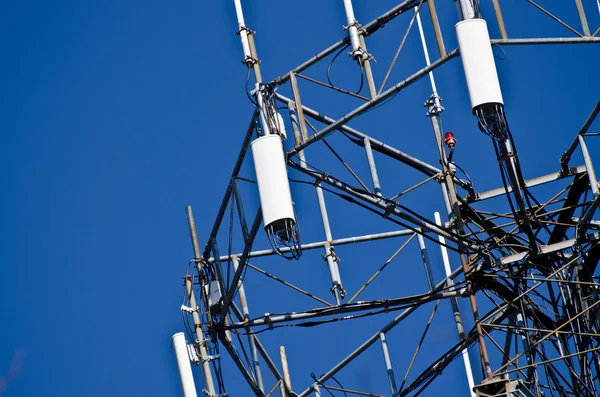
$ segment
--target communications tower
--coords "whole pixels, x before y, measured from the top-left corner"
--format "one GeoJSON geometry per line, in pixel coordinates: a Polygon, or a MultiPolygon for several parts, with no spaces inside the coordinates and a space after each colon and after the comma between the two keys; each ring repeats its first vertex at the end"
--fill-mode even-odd
{"type": "MultiPolygon", "coordinates": [[[[600,65],[600,4],[592,0],[555,1],[511,0],[405,0],[367,22],[358,11],[381,6],[384,2],[335,1],[346,22],[337,42],[324,44],[317,54],[278,76],[266,76],[261,70],[259,27],[246,22],[242,5],[259,10],[264,3],[234,0],[242,52],[240,73],[247,73],[249,127],[239,135],[241,148],[210,234],[198,236],[196,223],[209,224],[213,217],[198,206],[186,210],[193,250],[184,279],[184,300],[181,307],[186,331],[172,337],[185,396],[426,396],[598,396],[600,392],[600,284],[597,266],[600,255],[600,191],[593,164],[596,135],[600,135],[600,74],[576,75],[586,86],[567,85],[570,75],[585,72],[571,70],[546,84],[563,87],[560,100],[586,110],[575,124],[566,114],[548,114],[550,97],[533,89],[534,82],[514,86],[519,70],[542,74],[556,59],[531,57],[528,51],[552,51],[555,47],[583,48],[579,62],[600,65]],[[511,36],[511,26],[525,27],[531,36],[511,36]],[[551,130],[536,127],[543,115],[551,130]],[[537,24],[541,17],[551,28],[537,24]]],[[[320,29],[307,19],[293,29],[320,29]]]]}

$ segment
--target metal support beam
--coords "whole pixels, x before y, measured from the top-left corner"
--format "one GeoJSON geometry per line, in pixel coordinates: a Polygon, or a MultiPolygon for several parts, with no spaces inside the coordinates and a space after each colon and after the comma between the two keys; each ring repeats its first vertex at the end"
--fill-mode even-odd
{"type": "Polygon", "coordinates": [[[574,151],[579,143],[579,136],[584,135],[588,130],[594,121],[597,116],[600,112],[600,100],[594,108],[584,123],[582,127],[568,148],[561,157],[560,161],[562,169],[566,170],[569,162],[574,151]]]}
{"type": "MultiPolygon", "coordinates": [[[[364,145],[364,139],[368,138],[373,150],[386,155],[414,168],[428,176],[432,176],[441,173],[440,169],[407,154],[401,151],[348,126],[342,125],[337,129],[357,138],[357,143],[364,145]]],[[[333,124],[335,120],[310,108],[303,106],[304,113],[308,116],[320,122],[328,124],[333,124]]],[[[288,104],[294,104],[293,100],[286,97],[280,94],[276,93],[276,99],[288,104]]],[[[467,185],[464,181],[459,180],[455,181],[463,186],[467,185]]]]}
{"type": "MultiPolygon", "coordinates": [[[[253,337],[255,335],[248,335],[249,342],[251,350],[252,358],[252,362],[257,385],[264,394],[264,388],[259,360],[258,359],[258,353],[255,340],[253,337]]],[[[242,281],[240,279],[238,286],[238,292],[244,321],[250,320],[249,310],[244,286],[242,281]]],[[[237,257],[233,257],[232,259],[234,270],[236,272],[239,266],[239,261],[237,257]]]]}
{"type": "Polygon", "coordinates": [[[498,39],[492,39],[491,43],[505,46],[510,45],[537,45],[560,44],[600,44],[600,37],[559,37],[551,38],[526,38],[498,39]]]}
{"type": "Polygon", "coordinates": [[[290,75],[290,81],[294,98],[294,101],[296,105],[295,108],[297,114],[298,122],[301,134],[301,142],[307,141],[308,137],[305,120],[300,97],[299,89],[296,77],[296,73],[291,72],[290,75]]]}
{"type": "MultiPolygon", "coordinates": [[[[557,172],[541,176],[524,181],[524,187],[529,188],[560,180],[568,177],[580,175],[586,172],[585,166],[579,166],[577,167],[567,169],[567,172],[557,172]]],[[[509,185],[508,189],[504,187],[496,188],[485,192],[477,193],[473,196],[468,196],[463,199],[469,203],[481,201],[500,196],[505,194],[507,189],[509,193],[513,190],[509,185]]]]}
{"type": "Polygon", "coordinates": [[[415,82],[428,73],[447,62],[458,55],[458,49],[455,49],[443,57],[435,61],[428,66],[422,69],[384,92],[376,98],[371,100],[348,113],[333,123],[324,128],[304,142],[291,149],[290,155],[294,155],[299,151],[309,146],[319,140],[325,137],[332,132],[356,117],[373,108],[378,104],[394,95],[415,82]]]}
{"type": "Polygon", "coordinates": [[[581,0],[575,0],[576,5],[583,31],[584,35],[584,36],[589,37],[590,35],[590,31],[585,13],[585,11],[581,0]]]}
{"type": "Polygon", "coordinates": [[[492,0],[495,15],[499,29],[501,37],[504,40],[508,39],[503,17],[500,6],[499,1],[500,0],[492,0]]]}
{"type": "Polygon", "coordinates": [[[227,329],[234,329],[259,326],[270,326],[280,323],[286,323],[298,321],[358,312],[381,309],[390,311],[408,306],[415,307],[425,303],[441,299],[449,299],[459,297],[464,295],[464,290],[457,290],[450,292],[434,292],[439,290],[434,288],[433,292],[412,296],[381,300],[373,301],[364,301],[356,302],[339,306],[313,309],[308,311],[291,313],[279,315],[273,315],[267,314],[249,321],[234,323],[227,325],[227,329]]]}
{"type": "Polygon", "coordinates": [[[258,109],[255,109],[253,114],[243,142],[230,179],[230,182],[227,187],[224,197],[222,201],[210,235],[206,246],[203,253],[203,257],[208,260],[212,246],[212,243],[216,237],[227,208],[232,192],[234,180],[238,175],[246,155],[248,147],[254,131],[256,119],[259,113],[258,109]]]}
{"type": "Polygon", "coordinates": [[[377,91],[376,89],[370,62],[371,58],[368,52],[367,52],[365,40],[363,34],[360,34],[359,38],[361,46],[365,51],[362,57],[362,66],[364,70],[371,99],[374,99],[377,95],[377,91]]]}
{"type": "MultiPolygon", "coordinates": [[[[309,243],[301,245],[302,251],[306,251],[325,247],[328,243],[332,246],[338,246],[359,243],[406,236],[413,234],[414,230],[397,230],[399,231],[386,232],[374,234],[345,238],[309,243]]],[[[248,258],[253,258],[273,255],[277,253],[272,249],[253,251],[248,254],[248,258]]],[[[225,255],[218,258],[222,261],[230,260],[228,255],[225,255]]],[[[289,252],[289,248],[284,247],[280,251],[284,253],[289,252]]],[[[239,253],[237,254],[232,254],[231,257],[238,257],[243,254],[239,253]]],[[[212,263],[215,259],[210,257],[207,262],[212,263]]]]}
{"type": "Polygon", "coordinates": [[[238,268],[235,272],[234,276],[231,282],[230,286],[225,286],[229,289],[223,299],[220,322],[221,326],[225,322],[226,316],[238,286],[239,281],[246,264],[248,257],[250,251],[262,220],[262,213],[260,208],[259,208],[255,217],[248,239],[245,244],[243,253],[240,258],[240,263],[238,268]]]}
{"type": "Polygon", "coordinates": [[[428,0],[427,2],[432,23],[440,56],[440,57],[444,57],[446,55],[446,51],[442,35],[436,8],[434,0],[428,0]]]}
{"type": "Polygon", "coordinates": [[[364,145],[366,153],[370,171],[373,185],[375,193],[379,196],[382,196],[381,192],[381,188],[377,171],[371,146],[370,140],[366,136],[364,139],[364,145]]]}
{"type": "Polygon", "coordinates": [[[381,199],[377,199],[370,195],[355,191],[352,187],[327,175],[323,175],[311,170],[306,169],[298,166],[292,162],[288,162],[292,167],[314,178],[365,202],[383,211],[384,215],[389,218],[392,214],[413,224],[419,229],[419,233],[430,232],[442,236],[455,243],[460,247],[476,252],[480,250],[480,247],[464,241],[453,234],[443,229],[428,221],[416,217],[402,210],[397,205],[389,205],[381,199]]]}
{"type": "MultiPolygon", "coordinates": [[[[193,290],[193,281],[190,276],[185,278],[185,285],[188,298],[193,311],[192,316],[194,324],[194,329],[197,338],[196,343],[200,356],[201,364],[200,366],[205,389],[212,395],[215,395],[215,389],[209,361],[207,359],[208,355],[205,343],[200,316],[196,308],[198,307],[193,290]]],[[[202,274],[202,270],[201,256],[192,209],[189,205],[186,209],[187,217],[190,235],[192,242],[194,257],[200,274],[202,274]]],[[[202,276],[201,278],[201,289],[203,290],[202,276]]]]}
{"type": "MultiPolygon", "coordinates": [[[[389,323],[372,336],[332,368],[326,373],[317,379],[318,380],[308,388],[298,395],[298,397],[307,397],[314,389],[315,385],[321,385],[341,370],[365,350],[378,340],[381,333],[386,333],[392,329],[416,310],[419,306],[413,306],[403,311],[389,323]]],[[[436,285],[434,291],[438,291],[445,287],[448,279],[453,279],[463,272],[460,267],[452,273],[451,276],[436,285]]]]}
{"type": "MultiPolygon", "coordinates": [[[[454,290],[452,278],[450,280],[451,269],[447,247],[445,247],[445,242],[444,238],[440,236],[439,238],[442,260],[445,272],[448,282],[449,290],[452,291],[454,290]]],[[[451,301],[451,305],[453,312],[454,321],[456,326],[458,336],[461,341],[465,339],[465,334],[457,298],[453,298],[451,301]]],[[[475,397],[475,393],[473,392],[474,382],[472,369],[467,349],[466,348],[461,352],[466,375],[471,397],[475,397]]],[[[437,211],[434,215],[435,222],[438,226],[442,226],[440,215],[437,211]]]]}
{"type": "Polygon", "coordinates": [[[395,396],[397,392],[397,387],[394,374],[390,356],[386,337],[385,333],[381,332],[380,331],[379,336],[384,356],[384,360],[385,362],[388,379],[389,385],[390,383],[391,396],[395,396]]]}
{"type": "MultiPolygon", "coordinates": [[[[420,0],[406,0],[362,27],[365,36],[369,36],[382,27],[387,23],[417,5],[420,0]]],[[[300,73],[327,56],[332,54],[350,42],[350,38],[346,37],[332,45],[295,68],[292,71],[274,79],[273,83],[279,85],[283,84],[289,80],[291,72],[300,73]]]]}

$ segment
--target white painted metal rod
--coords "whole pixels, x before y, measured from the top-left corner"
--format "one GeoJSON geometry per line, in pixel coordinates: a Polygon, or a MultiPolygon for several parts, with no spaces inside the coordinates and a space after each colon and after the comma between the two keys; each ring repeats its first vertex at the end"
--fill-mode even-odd
{"type": "Polygon", "coordinates": [[[181,333],[174,334],[172,338],[172,343],[179,371],[184,397],[197,397],[197,394],[187,348],[187,344],[184,333],[180,332],[181,333]]]}

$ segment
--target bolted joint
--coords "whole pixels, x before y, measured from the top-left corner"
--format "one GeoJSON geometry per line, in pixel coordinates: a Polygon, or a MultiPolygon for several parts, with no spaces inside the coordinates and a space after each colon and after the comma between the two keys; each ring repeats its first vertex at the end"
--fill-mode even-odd
{"type": "Polygon", "coordinates": [[[249,68],[255,65],[256,64],[260,64],[260,61],[250,56],[246,56],[246,58],[245,59],[241,61],[241,63],[246,65],[249,68]]]}
{"type": "Polygon", "coordinates": [[[236,30],[236,35],[240,36],[241,32],[245,32],[249,35],[253,35],[257,33],[256,32],[250,29],[245,26],[242,26],[237,32],[236,30]]]}
{"type": "Polygon", "coordinates": [[[197,306],[194,308],[188,306],[182,305],[181,306],[181,310],[187,312],[187,313],[191,313],[198,312],[199,310],[199,308],[197,306]]]}
{"type": "Polygon", "coordinates": [[[330,293],[331,291],[334,295],[335,293],[335,291],[338,290],[342,299],[347,295],[347,291],[343,288],[341,284],[336,284],[330,288],[330,293]]]}
{"type": "Polygon", "coordinates": [[[331,246],[328,253],[325,255],[321,255],[323,259],[323,260],[327,261],[327,257],[331,257],[334,262],[339,263],[341,259],[339,258],[335,252],[334,247],[331,246]]]}
{"type": "Polygon", "coordinates": [[[445,109],[442,105],[441,107],[441,102],[443,99],[437,93],[433,93],[429,99],[424,103],[424,107],[428,107],[428,111],[426,115],[428,117],[440,116],[445,109]]]}

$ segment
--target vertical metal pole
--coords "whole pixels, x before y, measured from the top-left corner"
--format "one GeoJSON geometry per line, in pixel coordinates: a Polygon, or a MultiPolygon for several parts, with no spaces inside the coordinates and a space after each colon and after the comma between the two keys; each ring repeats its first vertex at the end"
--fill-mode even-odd
{"type": "Polygon", "coordinates": [[[255,73],[255,78],[257,83],[262,83],[262,76],[260,68],[260,62],[258,57],[254,39],[254,32],[250,31],[248,35],[248,40],[252,57],[253,57],[254,61],[252,65],[255,73]]]}
{"type": "MultiPolygon", "coordinates": [[[[335,297],[337,305],[341,305],[343,289],[340,275],[337,263],[334,259],[334,253],[333,248],[328,242],[324,244],[325,256],[331,276],[332,284],[332,291],[335,297]]],[[[324,196],[321,186],[317,184],[316,189],[326,240],[329,241],[333,239],[331,232],[324,196]]],[[[300,132],[295,112],[291,103],[287,103],[290,110],[291,123],[296,142],[300,141],[300,132]]],[[[303,150],[298,152],[298,154],[302,167],[306,167],[306,161],[304,152],[303,150]]]]}
{"type": "Polygon", "coordinates": [[[192,371],[190,361],[189,354],[187,348],[187,344],[184,333],[180,332],[172,336],[172,343],[178,367],[184,397],[197,397],[197,394],[192,371]]]}
{"type": "Polygon", "coordinates": [[[457,198],[456,188],[448,167],[448,161],[443,146],[442,132],[439,125],[438,116],[438,108],[436,108],[435,103],[431,103],[429,109],[430,117],[436,140],[443,172],[443,180],[441,181],[442,191],[446,205],[450,207],[449,216],[450,216],[457,221],[457,227],[462,227],[462,219],[458,216],[460,213],[459,204],[457,198]]]}
{"type": "MultiPolygon", "coordinates": [[[[426,65],[429,66],[431,64],[425,37],[423,30],[421,18],[417,8],[415,6],[415,10],[418,28],[420,35],[422,45],[425,59],[426,61],[426,65]]],[[[439,98],[437,92],[434,76],[432,70],[428,74],[432,88],[434,101],[436,106],[440,107],[439,98]]]]}
{"type": "Polygon", "coordinates": [[[261,125],[263,129],[264,136],[271,134],[270,128],[269,127],[268,118],[264,104],[264,101],[260,89],[260,84],[256,82],[255,89],[255,94],[260,114],[261,125]]]}
{"type": "Polygon", "coordinates": [[[239,29],[238,33],[240,37],[244,54],[244,58],[243,62],[248,68],[253,67],[255,74],[256,83],[262,83],[262,77],[260,69],[260,64],[256,50],[254,39],[254,32],[247,28],[245,24],[241,2],[241,0],[234,0],[239,29]]]}
{"type": "Polygon", "coordinates": [[[315,393],[315,397],[321,397],[320,387],[319,384],[314,384],[313,387],[315,393]]]}
{"type": "Polygon", "coordinates": [[[332,283],[332,291],[335,297],[337,305],[341,305],[342,301],[342,293],[343,289],[339,269],[337,263],[334,259],[333,247],[329,243],[333,238],[331,232],[324,196],[320,183],[316,188],[319,205],[324,229],[327,242],[324,244],[326,259],[330,272],[332,283]]]}
{"type": "Polygon", "coordinates": [[[472,2],[472,0],[456,0],[457,7],[461,18],[461,20],[465,20],[475,18],[475,14],[474,9],[472,2]]]}
{"type": "Polygon", "coordinates": [[[380,331],[379,336],[381,343],[388,377],[389,385],[390,383],[391,396],[395,396],[397,392],[397,387],[389,353],[388,346],[385,333],[380,331]]]}
{"type": "Polygon", "coordinates": [[[446,52],[444,43],[438,18],[434,0],[428,0],[427,2],[432,23],[434,29],[435,35],[440,57],[446,56],[446,52]]]}
{"type": "MultiPolygon", "coordinates": [[[[196,342],[200,353],[201,368],[203,375],[204,385],[208,392],[214,395],[215,391],[210,365],[208,359],[208,355],[205,343],[200,317],[197,311],[195,309],[192,314],[196,336],[197,338],[196,342]]],[[[193,284],[190,275],[185,280],[186,289],[189,298],[190,306],[194,309],[198,308],[197,307],[196,301],[193,290],[193,284]]]]}
{"type": "MultiPolygon", "coordinates": [[[[441,134],[437,118],[440,116],[442,110],[436,88],[433,73],[429,72],[433,93],[432,97],[428,103],[430,111],[429,113],[435,133],[447,187],[449,191],[449,197],[452,207],[454,218],[456,222],[455,229],[461,232],[464,228],[461,216],[454,184],[451,174],[448,171],[448,161],[444,152],[441,134]]],[[[489,380],[493,377],[483,335],[483,331],[480,323],[475,294],[475,290],[471,280],[468,275],[467,264],[464,255],[460,254],[460,259],[467,283],[467,290],[478,335],[478,339],[481,359],[489,380]]],[[[459,0],[464,20],[467,15],[470,19],[475,16],[472,4],[470,0],[459,0]]],[[[420,35],[427,64],[429,65],[429,58],[421,21],[417,9],[415,8],[420,35]]]]}
{"type": "Polygon", "coordinates": [[[380,184],[375,163],[373,153],[370,142],[369,137],[364,137],[364,145],[367,157],[375,193],[379,196],[382,197],[381,191],[380,184]]]}
{"type": "Polygon", "coordinates": [[[364,36],[360,33],[359,39],[361,46],[364,50],[362,57],[362,65],[364,69],[371,98],[373,99],[377,96],[377,92],[374,81],[372,70],[370,64],[370,56],[367,51],[364,36]]]}
{"type": "Polygon", "coordinates": [[[234,0],[235,8],[238,21],[238,26],[239,30],[238,32],[240,36],[244,57],[243,62],[247,64],[252,63],[253,61],[248,40],[248,31],[245,25],[243,13],[241,4],[241,0],[234,0]]]}
{"type": "MultiPolygon", "coordinates": [[[[452,272],[447,249],[445,245],[445,237],[439,236],[440,247],[441,251],[442,259],[446,276],[448,279],[448,286],[452,288],[448,290],[454,291],[453,282],[449,277],[452,272]]],[[[474,382],[470,360],[467,348],[462,351],[463,362],[465,369],[471,397],[476,397],[475,393],[473,390],[474,382]]],[[[451,305],[454,313],[454,317],[458,335],[460,340],[464,340],[465,336],[457,298],[453,297],[451,300],[451,305]]],[[[441,227],[442,225],[440,214],[435,211],[434,216],[436,224],[441,227]]]]}
{"type": "MultiPolygon", "coordinates": [[[[444,150],[442,136],[438,118],[443,110],[441,106],[433,72],[428,73],[432,90],[432,95],[427,103],[429,112],[428,115],[430,117],[435,136],[443,172],[443,178],[440,183],[444,200],[448,211],[448,215],[457,219],[457,226],[462,227],[462,223],[459,216],[456,216],[459,212],[456,190],[453,180],[448,168],[448,161],[444,150]]],[[[416,17],[426,64],[429,66],[430,62],[425,36],[423,31],[422,24],[417,8],[415,8],[416,17]]]]}
{"type": "Polygon", "coordinates": [[[580,19],[584,35],[584,36],[589,37],[590,35],[590,31],[583,6],[581,0],[575,0],[576,5],[577,9],[580,19]]]}
{"type": "Polygon", "coordinates": [[[599,192],[598,183],[595,172],[589,152],[583,136],[578,134],[578,138],[584,160],[584,162],[590,183],[590,187],[592,191],[594,198],[597,198],[600,193],[599,192]]]}
{"type": "Polygon", "coordinates": [[[352,58],[358,59],[362,56],[364,52],[361,47],[358,33],[357,22],[355,17],[351,0],[344,0],[344,4],[347,20],[347,28],[349,37],[351,42],[352,50],[352,58]]]}
{"type": "MultiPolygon", "coordinates": [[[[201,367],[203,376],[205,383],[204,385],[208,392],[215,396],[215,390],[210,365],[207,359],[208,355],[203,334],[201,320],[197,310],[195,310],[197,307],[193,289],[193,281],[189,275],[185,280],[185,284],[191,307],[194,309],[192,315],[194,323],[194,328],[197,338],[196,344],[197,343],[200,354],[201,367]]],[[[192,241],[194,255],[200,276],[203,270],[201,259],[202,258],[197,236],[194,218],[191,207],[187,205],[186,210],[190,234],[192,241]]],[[[203,290],[203,285],[201,280],[201,290],[203,290]]]]}
{"type": "Polygon", "coordinates": [[[432,274],[430,263],[424,239],[422,234],[418,233],[417,236],[421,255],[423,262],[426,275],[428,284],[430,291],[432,291],[435,287],[432,274]]]}
{"type": "Polygon", "coordinates": [[[448,189],[445,181],[441,179],[440,184],[440,185],[446,209],[448,218],[452,218],[453,217],[452,208],[449,198],[448,189]]]}
{"type": "Polygon", "coordinates": [[[280,354],[282,365],[282,369],[284,380],[281,384],[282,397],[288,397],[288,391],[292,390],[291,386],[291,382],[288,365],[287,358],[284,346],[280,346],[280,354]]]}
{"type": "Polygon", "coordinates": [[[375,98],[377,94],[372,74],[370,63],[370,57],[366,49],[365,41],[363,35],[358,30],[358,22],[355,17],[352,4],[352,0],[344,0],[344,4],[347,20],[347,28],[352,48],[351,56],[362,65],[366,76],[371,98],[375,98]]]}
{"type": "Polygon", "coordinates": [[[291,71],[290,76],[290,81],[294,98],[294,101],[296,105],[296,109],[300,130],[302,139],[301,142],[302,142],[308,139],[308,136],[306,127],[306,123],[300,97],[299,89],[295,73],[291,71]]]}
{"type": "Polygon", "coordinates": [[[508,38],[505,26],[504,21],[499,2],[499,0],[492,0],[494,11],[499,29],[501,36],[501,38],[505,40],[508,38]]]}
{"type": "MultiPolygon", "coordinates": [[[[258,353],[256,345],[255,340],[252,335],[248,335],[249,342],[251,350],[253,364],[256,380],[260,389],[264,394],[264,389],[261,371],[260,364],[258,360],[258,353]]],[[[243,317],[245,321],[249,321],[250,317],[245,290],[242,280],[238,281],[238,294],[241,306],[243,317]]],[[[239,258],[234,256],[232,259],[234,271],[237,271],[239,264],[239,258]]]]}
{"type": "Polygon", "coordinates": [[[464,254],[460,253],[460,257],[461,265],[466,279],[467,291],[474,321],[477,332],[480,356],[483,368],[488,379],[493,379],[493,373],[491,369],[489,357],[486,346],[483,334],[483,331],[479,317],[479,313],[475,294],[476,294],[472,279],[468,276],[468,268],[464,254]]]}

